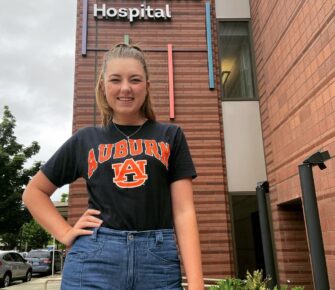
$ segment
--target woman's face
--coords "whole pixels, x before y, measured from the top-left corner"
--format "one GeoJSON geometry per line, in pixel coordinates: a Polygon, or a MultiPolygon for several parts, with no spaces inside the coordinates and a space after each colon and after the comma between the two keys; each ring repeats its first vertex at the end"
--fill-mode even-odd
{"type": "Polygon", "coordinates": [[[128,121],[133,122],[140,121],[144,118],[141,114],[140,109],[145,100],[149,87],[149,82],[146,78],[145,72],[143,66],[137,59],[131,58],[113,58],[107,63],[104,79],[104,88],[107,101],[113,112],[113,118],[115,122],[126,122],[128,121]]]}

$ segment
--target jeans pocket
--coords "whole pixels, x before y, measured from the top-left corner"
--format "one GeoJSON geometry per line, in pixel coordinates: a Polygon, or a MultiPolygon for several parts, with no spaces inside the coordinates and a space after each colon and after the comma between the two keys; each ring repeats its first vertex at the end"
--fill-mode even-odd
{"type": "Polygon", "coordinates": [[[67,255],[66,259],[72,260],[74,259],[83,260],[94,256],[98,254],[102,250],[103,246],[103,242],[93,239],[91,235],[84,235],[78,237],[73,244],[68,254],[67,255]]]}
{"type": "Polygon", "coordinates": [[[150,255],[152,257],[159,262],[168,265],[170,264],[175,265],[180,263],[176,243],[177,242],[173,239],[169,240],[165,240],[161,242],[157,242],[153,241],[148,243],[147,251],[150,255]]]}

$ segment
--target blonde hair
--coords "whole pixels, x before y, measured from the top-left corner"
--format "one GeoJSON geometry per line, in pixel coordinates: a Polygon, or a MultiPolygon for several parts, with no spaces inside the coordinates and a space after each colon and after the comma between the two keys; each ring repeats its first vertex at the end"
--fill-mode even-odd
{"type": "MultiPolygon", "coordinates": [[[[109,105],[106,98],[104,87],[104,77],[106,70],[108,64],[111,59],[118,58],[132,58],[137,60],[141,63],[145,73],[146,80],[149,80],[149,76],[146,62],[143,51],[139,47],[131,45],[120,43],[111,48],[108,52],[106,52],[103,58],[103,61],[97,82],[95,92],[97,105],[100,110],[102,121],[102,125],[106,126],[112,121],[113,115],[113,109],[109,105]]],[[[147,89],[147,94],[144,102],[140,109],[143,116],[150,120],[156,120],[155,114],[153,110],[149,91],[147,89]]]]}

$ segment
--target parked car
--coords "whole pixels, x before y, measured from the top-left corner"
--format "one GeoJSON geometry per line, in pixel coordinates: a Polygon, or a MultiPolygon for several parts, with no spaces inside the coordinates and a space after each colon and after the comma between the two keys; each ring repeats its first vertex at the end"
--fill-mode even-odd
{"type": "Polygon", "coordinates": [[[32,267],[21,255],[16,252],[12,251],[0,251],[0,287],[8,287],[12,281],[17,280],[23,280],[23,282],[30,281],[32,276],[32,267]]]}
{"type": "Polygon", "coordinates": [[[24,258],[27,256],[28,252],[19,252],[20,255],[24,258]]]}
{"type": "MultiPolygon", "coordinates": [[[[53,252],[51,249],[51,251],[47,249],[38,249],[34,250],[31,250],[26,257],[26,260],[32,265],[32,269],[33,273],[41,273],[50,274],[52,271],[53,252]]],[[[61,252],[62,251],[55,250],[54,253],[55,260],[54,265],[54,272],[60,271],[62,269],[63,261],[63,256],[61,252]]]]}

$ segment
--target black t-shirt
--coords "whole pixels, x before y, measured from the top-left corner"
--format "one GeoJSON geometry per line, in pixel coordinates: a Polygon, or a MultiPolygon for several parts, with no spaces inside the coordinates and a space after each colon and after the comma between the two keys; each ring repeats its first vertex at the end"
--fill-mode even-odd
{"type": "MultiPolygon", "coordinates": [[[[196,178],[196,173],[185,137],[180,127],[172,124],[165,124],[153,121],[146,121],[136,134],[132,135],[129,140],[112,125],[103,128],[91,127],[78,130],[70,139],[66,141],[41,169],[53,184],[59,187],[72,182],[81,177],[85,178],[89,195],[88,208],[97,209],[101,211],[102,226],[122,230],[143,230],[173,228],[170,186],[172,182],[185,178],[196,178]]],[[[135,126],[117,126],[128,135],[140,128],[135,126]]]]}

